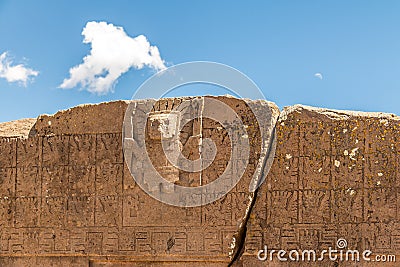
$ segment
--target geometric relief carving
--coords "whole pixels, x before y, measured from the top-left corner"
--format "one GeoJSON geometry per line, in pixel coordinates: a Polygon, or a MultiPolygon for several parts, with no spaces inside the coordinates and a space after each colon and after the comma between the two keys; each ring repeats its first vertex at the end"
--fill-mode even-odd
{"type": "Polygon", "coordinates": [[[37,227],[38,225],[39,215],[39,211],[40,199],[37,197],[20,197],[16,199],[15,204],[15,227],[37,227]]]}
{"type": "Polygon", "coordinates": [[[187,251],[190,252],[204,252],[205,248],[204,239],[204,232],[201,232],[191,231],[187,233],[187,251]]]}
{"type": "Polygon", "coordinates": [[[102,165],[98,165],[96,171],[96,191],[97,195],[101,196],[114,195],[118,195],[122,194],[122,178],[123,164],[115,164],[111,165],[107,164],[102,165]]]}
{"type": "Polygon", "coordinates": [[[52,136],[48,137],[43,137],[42,140],[43,143],[42,148],[43,153],[42,160],[42,166],[64,166],[68,165],[69,145],[69,136],[52,136]]]}
{"type": "Polygon", "coordinates": [[[55,197],[48,197],[42,198],[41,212],[40,221],[40,226],[45,226],[66,227],[67,202],[67,197],[63,196],[57,196],[55,197]]]}
{"type": "Polygon", "coordinates": [[[267,224],[265,231],[262,231],[264,232],[259,234],[262,235],[263,239],[263,243],[259,244],[259,245],[254,247],[254,250],[258,251],[261,244],[261,248],[264,244],[268,244],[268,246],[272,249],[279,249],[281,246],[281,228],[278,226],[273,226],[269,224],[268,226],[267,224]]]}
{"type": "Polygon", "coordinates": [[[54,231],[52,235],[52,237],[54,241],[54,251],[70,251],[70,232],[69,230],[59,229],[54,229],[54,231]]]}
{"type": "MultiPolygon", "coordinates": [[[[193,208],[180,208],[161,203],[148,195],[138,186],[125,165],[122,147],[122,135],[119,128],[113,133],[91,132],[43,136],[32,136],[26,139],[0,138],[0,251],[1,255],[14,254],[71,255],[89,255],[83,265],[90,261],[93,266],[99,265],[105,254],[109,260],[120,259],[124,262],[134,259],[156,259],[160,256],[174,260],[184,258],[214,260],[213,255],[221,256],[223,264],[227,262],[232,239],[244,217],[244,210],[249,204],[247,181],[256,167],[259,151],[252,146],[248,164],[243,158],[243,151],[235,151],[237,157],[233,159],[232,166],[234,170],[247,166],[247,170],[238,185],[225,196],[205,206],[193,208]]],[[[343,120],[330,118],[345,115],[332,112],[318,114],[307,111],[289,115],[277,124],[277,148],[276,157],[265,182],[258,192],[255,204],[249,216],[243,257],[253,257],[264,244],[270,249],[311,249],[320,250],[330,246],[335,247],[337,238],[346,238],[349,248],[366,249],[387,253],[400,251],[400,178],[400,159],[397,129],[382,125],[377,118],[343,120]]],[[[231,139],[235,142],[242,142],[233,129],[220,131],[220,124],[208,120],[188,122],[178,133],[178,126],[185,119],[173,116],[170,124],[161,116],[161,120],[156,118],[146,134],[151,143],[148,148],[154,155],[155,167],[170,180],[178,184],[194,186],[211,182],[226,169],[231,139]],[[178,171],[160,152],[160,126],[168,137],[178,135],[182,143],[182,153],[189,159],[201,158],[211,165],[200,175],[178,171]],[[210,152],[202,148],[201,139],[207,136],[216,142],[218,150],[214,163],[210,152]]],[[[142,159],[132,158],[131,167],[142,171],[138,178],[147,178],[150,174],[144,169],[142,159]]],[[[257,139],[252,121],[246,121],[249,140],[257,139]]],[[[59,259],[40,262],[36,257],[35,262],[58,265],[73,263],[59,259]]],[[[160,103],[151,114],[162,114],[160,103]]],[[[29,260],[13,261],[30,265],[29,260]]],[[[11,262],[0,257],[0,264],[11,262]]],[[[170,109],[174,106],[169,102],[164,104],[170,109]]],[[[137,139],[137,129],[132,129],[133,134],[137,139]]]]}
{"type": "Polygon", "coordinates": [[[119,250],[122,251],[136,251],[137,247],[136,246],[136,235],[134,229],[130,227],[124,227],[119,233],[119,250]]]}
{"type": "Polygon", "coordinates": [[[12,227],[14,223],[14,212],[15,200],[10,198],[6,198],[0,198],[0,232],[2,228],[8,227],[12,227]]]}
{"type": "Polygon", "coordinates": [[[30,229],[23,232],[23,244],[22,248],[23,248],[22,252],[25,253],[37,253],[39,248],[39,233],[37,230],[33,229],[30,229]]]}
{"type": "Polygon", "coordinates": [[[276,156],[284,158],[287,154],[293,157],[299,157],[300,153],[299,144],[300,130],[300,126],[293,122],[288,119],[283,124],[278,122],[276,126],[277,145],[276,156]]]}
{"type": "Polygon", "coordinates": [[[161,254],[166,254],[173,245],[174,243],[173,239],[171,238],[171,234],[168,232],[160,232],[154,231],[156,232],[152,232],[152,238],[151,242],[154,253],[161,254]]]}
{"type": "Polygon", "coordinates": [[[187,236],[185,232],[183,231],[181,231],[177,230],[179,231],[174,231],[170,238],[167,241],[167,252],[173,254],[181,254],[185,253],[187,248],[186,245],[187,236]]]}
{"type": "Polygon", "coordinates": [[[276,157],[274,160],[275,164],[273,164],[267,177],[266,181],[269,190],[295,190],[299,188],[298,182],[299,170],[299,157],[293,157],[288,155],[283,157],[276,157]]]}
{"type": "Polygon", "coordinates": [[[87,235],[87,243],[85,252],[89,253],[90,254],[100,254],[102,253],[103,239],[103,233],[101,232],[88,232],[87,235]]]}
{"type": "Polygon", "coordinates": [[[30,137],[32,138],[24,139],[18,139],[17,142],[17,167],[25,167],[38,166],[39,164],[39,155],[41,146],[39,144],[39,138],[37,137],[30,137]]]}
{"type": "Polygon", "coordinates": [[[38,167],[25,167],[21,168],[17,168],[16,183],[16,196],[18,197],[33,196],[40,196],[40,191],[41,193],[40,186],[41,185],[40,178],[38,172],[38,167]]]}
{"type": "Polygon", "coordinates": [[[330,208],[331,206],[330,201],[331,197],[330,195],[330,191],[320,190],[305,190],[300,193],[300,207],[301,218],[303,223],[330,223],[330,208]]]}
{"type": "Polygon", "coordinates": [[[151,233],[145,230],[141,230],[136,232],[135,235],[137,249],[136,251],[141,254],[150,254],[152,250],[151,247],[151,239],[150,235],[151,233]]]}
{"type": "Polygon", "coordinates": [[[320,249],[319,244],[319,234],[320,234],[318,229],[308,228],[310,229],[299,229],[299,248],[302,249],[313,249],[317,250],[320,249]]]}
{"type": "Polygon", "coordinates": [[[123,196],[123,226],[137,226],[146,225],[150,226],[154,225],[158,225],[163,222],[161,215],[160,203],[155,199],[149,196],[145,196],[141,194],[131,195],[123,196]],[[150,222],[148,218],[153,218],[150,222]]]}
{"type": "Polygon", "coordinates": [[[113,255],[131,251],[135,251],[138,255],[169,254],[192,254],[196,252],[220,255],[223,248],[222,243],[226,244],[222,238],[224,235],[219,231],[206,231],[204,234],[198,231],[202,229],[180,229],[173,227],[163,230],[158,228],[148,229],[144,231],[139,228],[136,229],[128,227],[112,230],[112,228],[103,228],[96,230],[95,228],[77,229],[72,232],[58,227],[52,228],[29,228],[12,234],[4,231],[0,232],[0,250],[7,251],[12,247],[17,251],[29,253],[30,250],[40,254],[47,253],[79,253],[100,254],[108,252],[113,255]]]}
{"type": "Polygon", "coordinates": [[[71,252],[74,253],[85,253],[86,251],[86,245],[87,235],[85,230],[76,228],[70,231],[71,252]]]}
{"type": "Polygon", "coordinates": [[[17,140],[14,138],[8,138],[0,137],[0,149],[1,153],[0,162],[0,169],[5,168],[7,168],[16,167],[16,146],[17,140]]]}
{"type": "Polygon", "coordinates": [[[114,226],[122,226],[121,217],[121,210],[122,212],[121,200],[119,196],[100,196],[102,197],[97,197],[96,201],[95,218],[95,226],[107,226],[109,227],[114,226]]]}
{"type": "Polygon", "coordinates": [[[270,192],[267,192],[266,197],[267,195],[267,222],[275,224],[276,223],[293,223],[298,222],[298,191],[274,191],[270,192]]]}
{"type": "Polygon", "coordinates": [[[202,221],[203,225],[207,225],[220,226],[230,225],[233,223],[232,216],[233,209],[232,208],[232,195],[228,193],[228,194],[221,199],[202,207],[201,206],[202,212],[202,221]]]}
{"type": "Polygon", "coordinates": [[[10,252],[13,253],[21,253],[23,250],[23,231],[14,230],[10,232],[9,242],[10,252]]]}
{"type": "Polygon", "coordinates": [[[319,233],[319,237],[318,235],[319,241],[319,247],[325,249],[329,247],[334,247],[338,238],[337,231],[337,227],[333,225],[319,225],[321,226],[316,226],[315,229],[318,229],[319,233]]]}
{"type": "MultiPolygon", "coordinates": [[[[331,119],[336,116],[346,118],[347,114],[332,112],[322,113],[310,109],[303,113],[304,108],[300,108],[289,115],[277,126],[278,132],[277,156],[265,183],[261,187],[260,192],[248,224],[247,236],[251,236],[254,244],[246,240],[245,248],[250,254],[242,257],[244,264],[248,263],[257,266],[265,266],[260,262],[251,262],[263,245],[268,245],[268,249],[308,249],[319,250],[331,247],[335,248],[337,239],[342,238],[347,239],[347,248],[360,250],[369,249],[375,253],[398,254],[400,247],[400,214],[399,187],[400,159],[397,149],[399,128],[394,128],[392,121],[399,127],[398,120],[379,119],[372,117],[356,117],[352,114],[349,119],[331,119]],[[296,159],[295,150],[299,146],[299,172],[286,161],[296,159]],[[288,136],[292,131],[300,126],[300,138],[296,141],[288,136]],[[262,243],[256,240],[261,234],[263,238],[262,243]],[[293,153],[284,153],[289,150],[293,153]]],[[[339,266],[346,266],[339,262],[339,266]]]]}
{"type": "Polygon", "coordinates": [[[325,123],[321,122],[313,123],[306,123],[300,123],[300,136],[299,141],[300,151],[301,155],[309,157],[313,156],[322,157],[331,154],[331,139],[329,134],[330,130],[329,125],[325,123]],[[318,146],[314,145],[318,142],[318,146]]]}
{"type": "Polygon", "coordinates": [[[343,189],[341,190],[335,190],[333,193],[332,212],[333,210],[333,219],[335,222],[350,223],[358,223],[363,222],[363,189],[343,189]]]}
{"type": "Polygon", "coordinates": [[[97,134],[96,163],[99,164],[110,164],[123,163],[122,136],[121,134],[97,134]]]}
{"type": "Polygon", "coordinates": [[[80,196],[72,197],[72,196],[68,198],[68,212],[67,217],[68,221],[67,224],[71,227],[75,227],[94,226],[94,197],[86,196],[80,196]]]}
{"type": "Polygon", "coordinates": [[[46,230],[37,228],[35,229],[38,233],[38,253],[41,254],[46,253],[50,253],[54,251],[53,242],[53,234],[51,230],[52,229],[46,230]]]}
{"type": "Polygon", "coordinates": [[[300,179],[302,188],[307,189],[328,189],[332,188],[331,181],[330,182],[331,174],[331,160],[330,156],[324,156],[320,156],[302,157],[300,161],[301,163],[300,179]]]}
{"type": "Polygon", "coordinates": [[[103,248],[103,252],[108,254],[113,253],[118,253],[118,240],[119,242],[118,235],[118,229],[115,229],[114,231],[110,228],[109,230],[104,232],[105,236],[104,237],[103,248]]]}
{"type": "Polygon", "coordinates": [[[9,242],[10,240],[10,234],[8,230],[4,227],[0,227],[0,253],[5,253],[9,252],[10,248],[9,242]]]}
{"type": "Polygon", "coordinates": [[[379,188],[375,189],[365,189],[365,196],[364,200],[365,206],[365,220],[368,222],[388,222],[396,219],[397,209],[397,192],[396,188],[379,188]]]}
{"type": "Polygon", "coordinates": [[[392,242],[396,236],[396,232],[398,232],[399,228],[398,223],[373,223],[363,224],[363,238],[365,243],[364,246],[369,249],[378,252],[382,252],[387,253],[394,250],[396,251],[396,245],[392,242]]]}
{"type": "Polygon", "coordinates": [[[396,159],[394,153],[391,152],[387,153],[377,153],[366,155],[365,159],[365,166],[364,170],[365,180],[365,186],[369,188],[376,187],[392,187],[396,186],[396,159]]]}
{"type": "Polygon", "coordinates": [[[281,228],[281,234],[280,232],[281,238],[281,247],[279,248],[287,250],[296,249],[299,247],[299,235],[295,228],[294,228],[290,226],[286,225],[281,228]]]}
{"type": "Polygon", "coordinates": [[[205,243],[205,251],[210,253],[213,254],[220,254],[222,251],[222,240],[221,235],[219,231],[210,231],[206,232],[204,237],[205,243]]]}
{"type": "Polygon", "coordinates": [[[5,197],[10,197],[14,196],[15,190],[15,183],[16,169],[14,168],[7,168],[1,169],[0,167],[0,196],[5,197]]]}
{"type": "Polygon", "coordinates": [[[50,167],[42,168],[42,196],[46,197],[65,196],[68,194],[68,168],[63,166],[58,167],[50,167]]]}
{"type": "Polygon", "coordinates": [[[87,196],[94,195],[95,191],[95,166],[73,166],[69,168],[69,177],[68,181],[69,183],[68,190],[70,196],[78,196],[85,195],[87,196]]]}
{"type": "Polygon", "coordinates": [[[353,159],[348,156],[341,155],[341,156],[332,157],[331,170],[332,175],[332,179],[335,188],[342,189],[347,189],[351,188],[352,189],[359,188],[363,186],[363,167],[364,161],[361,159],[353,159]]]}
{"type": "Polygon", "coordinates": [[[96,157],[95,158],[96,152],[96,135],[71,135],[69,141],[69,164],[73,166],[81,166],[94,165],[96,157]]]}
{"type": "MultiPolygon", "coordinates": [[[[369,247],[366,247],[363,243],[364,237],[366,237],[363,232],[363,224],[347,223],[343,223],[345,224],[341,224],[337,225],[337,231],[336,229],[337,234],[337,238],[343,238],[347,240],[348,246],[346,246],[350,249],[358,249],[360,250],[369,249],[369,247]]],[[[332,246],[334,246],[336,240],[333,240],[332,246]]]]}
{"type": "MultiPolygon", "coordinates": [[[[201,216],[203,213],[205,211],[200,208],[202,207],[182,208],[168,205],[163,203],[159,203],[156,211],[158,210],[160,214],[160,222],[155,225],[172,226],[178,226],[185,225],[196,226],[200,226],[202,222],[201,216]]],[[[204,225],[206,223],[203,221],[204,225]]]]}

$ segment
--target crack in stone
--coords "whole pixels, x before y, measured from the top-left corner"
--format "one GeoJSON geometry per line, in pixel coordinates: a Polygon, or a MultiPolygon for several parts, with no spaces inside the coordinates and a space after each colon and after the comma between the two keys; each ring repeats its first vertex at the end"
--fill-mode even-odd
{"type": "MultiPolygon", "coordinates": [[[[25,245],[17,251],[5,250],[0,258],[0,265],[14,262],[14,258],[29,265],[30,261],[42,262],[39,257],[49,260],[56,255],[63,256],[64,262],[75,261],[87,252],[89,256],[80,262],[80,266],[97,266],[104,261],[127,262],[143,261],[150,264],[155,258],[146,251],[134,250],[137,240],[144,242],[156,252],[164,253],[157,261],[186,266],[199,263],[205,265],[216,263],[229,266],[258,265],[252,249],[257,249],[258,244],[251,242],[255,235],[275,235],[268,227],[272,223],[280,224],[307,225],[314,220],[324,222],[319,231],[325,231],[326,227],[336,227],[340,223],[351,225],[348,220],[354,221],[371,232],[371,236],[361,236],[367,242],[375,241],[372,236],[381,233],[380,227],[391,234],[398,230],[391,226],[398,221],[392,215],[392,180],[384,178],[390,174],[397,175],[398,151],[398,133],[400,117],[389,114],[331,110],[297,105],[285,109],[277,120],[268,124],[271,137],[262,144],[262,149],[250,188],[242,187],[230,204],[229,200],[207,210],[201,210],[199,215],[195,209],[185,214],[174,208],[156,210],[159,206],[141,200],[135,184],[124,176],[123,164],[137,164],[134,168],[142,168],[138,159],[132,157],[125,160],[120,153],[122,136],[120,131],[128,102],[119,101],[111,103],[78,107],[52,115],[43,115],[36,119],[5,123],[0,123],[0,164],[1,182],[2,220],[11,226],[2,232],[6,244],[13,237],[7,229],[15,230],[17,241],[25,245]],[[331,217],[320,214],[295,202],[286,204],[296,206],[291,217],[283,213],[277,213],[272,204],[273,191],[287,191],[289,186],[283,178],[290,178],[292,171],[296,180],[292,183],[307,185],[310,189],[297,188],[296,195],[311,192],[313,198],[319,200],[319,185],[325,186],[326,182],[319,177],[324,175],[339,185],[332,184],[332,197],[361,198],[354,210],[358,213],[349,217],[347,202],[332,203],[332,207],[321,207],[321,212],[337,215],[345,221],[331,221],[331,217]],[[83,241],[70,259],[67,252],[72,250],[70,237],[58,232],[52,233],[53,242],[58,242],[62,252],[55,254],[56,250],[46,251],[37,245],[48,229],[65,229],[57,225],[63,221],[66,230],[79,224],[83,230],[73,234],[83,241]],[[261,187],[253,191],[254,186],[263,182],[274,159],[272,147],[276,137],[281,142],[275,162],[277,171],[287,171],[283,176],[279,174],[261,187]],[[117,249],[109,253],[97,244],[104,244],[102,231],[107,225],[118,226],[118,231],[104,235],[107,241],[118,242],[117,249]],[[351,161],[359,159],[360,175],[353,179],[339,155],[351,161]],[[364,183],[368,185],[368,195],[360,195],[350,188],[337,187],[342,183],[364,183]],[[310,169],[301,175],[316,174],[300,181],[299,167],[309,166],[308,162],[321,162],[323,168],[310,169]],[[227,245],[224,238],[232,238],[232,225],[235,232],[229,256],[222,247],[227,245]],[[27,211],[22,214],[14,213],[10,200],[14,200],[27,211]],[[90,188],[102,190],[94,204],[88,201],[95,193],[84,193],[90,188]],[[375,201],[375,196],[388,199],[387,207],[382,211],[375,201]],[[147,223],[150,218],[154,224],[167,225],[166,235],[147,223]],[[309,158],[307,152],[316,157],[323,153],[328,155],[327,163],[309,158]],[[190,242],[191,250],[179,252],[185,241],[190,242]],[[120,199],[108,193],[115,188],[122,194],[120,199]],[[61,196],[43,197],[44,192],[58,192],[61,196]],[[44,213],[47,204],[52,205],[54,213],[44,213]],[[68,200],[58,212],[56,208],[64,204],[56,202],[62,198],[68,200]],[[39,223],[34,233],[30,232],[35,219],[39,223]],[[71,182],[85,184],[77,189],[75,185],[69,188],[71,182]],[[226,218],[229,223],[221,227],[219,222],[226,218]],[[366,218],[373,223],[363,221],[367,212],[373,216],[366,218]],[[217,212],[226,208],[229,213],[222,215],[217,212]],[[207,238],[208,248],[200,244],[207,238]],[[74,194],[68,195],[65,191],[66,186],[74,194]],[[106,177],[114,177],[120,180],[111,181],[106,177]],[[192,226],[198,219],[201,226],[192,226]],[[219,226],[223,231],[214,235],[219,226]],[[90,216],[81,215],[87,209],[90,216]],[[174,224],[167,224],[168,220],[176,220],[174,224]],[[34,202],[37,198],[36,193],[40,195],[39,202],[34,202]],[[198,246],[202,254],[195,254],[198,246]],[[131,229],[140,229],[140,235],[131,229]],[[83,142],[76,143],[75,136],[83,142]],[[337,171],[337,176],[332,176],[332,171],[337,171]],[[265,202],[269,206],[258,207],[265,202]],[[387,222],[379,222],[382,216],[387,222]],[[81,162],[84,168],[76,166],[81,162]],[[384,155],[392,155],[389,160],[384,155]],[[83,141],[90,146],[84,147],[83,141]]],[[[210,133],[206,123],[200,125],[199,141],[203,142],[210,133]]],[[[343,230],[338,237],[354,239],[354,232],[343,230]]],[[[208,155],[199,143],[199,151],[194,144],[192,150],[199,153],[202,159],[208,155]]],[[[315,237],[313,226],[297,233],[315,237]]],[[[130,127],[129,136],[136,140],[141,137],[130,127]]],[[[200,185],[208,181],[207,173],[200,177],[200,185]]],[[[142,100],[139,105],[152,104],[155,100],[142,100]]],[[[223,134],[221,144],[225,144],[227,136],[223,134]]],[[[396,247],[389,247],[388,251],[396,253],[396,247]]],[[[299,201],[307,200],[304,195],[298,196],[299,201]]],[[[277,204],[281,203],[281,198],[276,198],[277,204]]],[[[131,125],[137,123],[130,118],[131,125]]],[[[167,110],[172,106],[167,102],[167,110]]],[[[145,112],[138,107],[137,112],[145,112]]],[[[281,238],[278,231],[275,237],[281,238]]]]}
{"type": "Polygon", "coordinates": [[[245,215],[239,227],[237,232],[233,237],[232,244],[231,246],[232,250],[230,254],[231,260],[227,267],[233,266],[237,261],[239,261],[244,251],[246,241],[247,231],[247,225],[249,221],[250,216],[252,212],[256,202],[260,184],[263,180],[262,177],[267,175],[269,173],[265,173],[266,169],[268,172],[273,162],[273,157],[271,158],[272,147],[275,141],[276,135],[275,136],[276,125],[279,121],[277,120],[272,130],[271,135],[270,141],[268,145],[268,149],[262,165],[262,170],[261,170],[259,179],[257,181],[257,185],[255,191],[250,193],[249,198],[249,204],[246,210],[245,215]]]}

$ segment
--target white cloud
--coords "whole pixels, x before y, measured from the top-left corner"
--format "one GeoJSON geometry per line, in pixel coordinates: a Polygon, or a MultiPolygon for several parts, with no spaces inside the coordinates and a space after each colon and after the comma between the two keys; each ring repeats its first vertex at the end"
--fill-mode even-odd
{"type": "Polygon", "coordinates": [[[98,95],[106,94],[112,91],[115,84],[119,77],[128,71],[132,68],[141,69],[145,67],[149,67],[155,70],[162,70],[166,68],[158,50],[157,46],[151,46],[144,34],[133,38],[127,35],[122,27],[118,27],[104,22],[97,22],[93,21],[87,23],[82,32],[84,38],[83,43],[91,43],[91,53],[83,58],[83,63],[74,67],[69,70],[70,77],[64,80],[59,88],[71,88],[75,87],[79,84],[90,92],[100,94],[98,95]]]}
{"type": "Polygon", "coordinates": [[[26,86],[28,81],[33,77],[38,75],[40,73],[39,72],[32,69],[26,67],[22,64],[14,65],[7,52],[5,52],[0,55],[0,78],[4,78],[5,79],[9,82],[18,82],[24,86],[26,86]]]}
{"type": "Polygon", "coordinates": [[[313,75],[321,80],[323,79],[323,77],[322,73],[318,73],[320,72],[316,73],[313,75]]]}

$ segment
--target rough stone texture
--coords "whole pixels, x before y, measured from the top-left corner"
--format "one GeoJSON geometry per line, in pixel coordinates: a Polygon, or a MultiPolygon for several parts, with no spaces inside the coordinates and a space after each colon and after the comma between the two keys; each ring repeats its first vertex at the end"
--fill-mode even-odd
{"type": "Polygon", "coordinates": [[[22,120],[12,121],[13,122],[0,123],[0,137],[18,137],[27,138],[31,130],[36,122],[36,119],[20,119],[22,120]]]}
{"type": "MultiPolygon", "coordinates": [[[[314,249],[318,252],[329,247],[336,248],[336,241],[340,238],[346,239],[348,244],[347,248],[361,251],[368,249],[377,254],[392,254],[400,257],[400,151],[400,118],[391,114],[328,110],[297,105],[287,108],[283,111],[277,124],[277,148],[274,163],[265,183],[261,187],[258,193],[255,205],[247,225],[248,229],[245,244],[245,250],[237,266],[321,266],[322,262],[311,263],[307,262],[278,262],[275,252],[274,262],[267,260],[262,262],[257,259],[257,252],[267,244],[269,250],[299,250],[314,249]]],[[[397,266],[399,263],[354,262],[338,261],[324,261],[322,266],[397,266]]]]}
{"type": "Polygon", "coordinates": [[[43,115],[38,117],[34,130],[38,136],[52,136],[73,135],[82,134],[86,135],[91,134],[121,133],[122,131],[124,114],[129,103],[129,101],[117,101],[115,102],[110,102],[93,105],[81,105],[74,108],[58,112],[53,115],[43,115]]]}
{"type": "MultiPolygon", "coordinates": [[[[263,101],[245,101],[229,97],[217,98],[234,109],[247,126],[248,137],[252,145],[250,162],[243,177],[234,189],[221,199],[211,204],[194,208],[180,208],[161,203],[149,196],[134,182],[125,163],[122,147],[122,129],[124,116],[129,102],[125,101],[80,106],[51,115],[43,115],[39,117],[28,138],[5,137],[1,139],[0,176],[0,266],[148,266],[227,266],[231,260],[230,255],[233,236],[238,233],[250,201],[249,184],[261,153],[260,131],[254,116],[247,103],[259,109],[274,126],[280,111],[274,104],[263,101]]],[[[180,133],[184,153],[190,160],[199,157],[199,132],[202,138],[210,138],[217,144],[218,152],[213,163],[200,174],[187,173],[171,168],[162,153],[159,140],[153,136],[158,129],[149,128],[146,136],[148,152],[154,164],[167,179],[172,177],[177,184],[191,186],[209,183],[223,171],[230,155],[230,142],[227,132],[217,123],[205,118],[187,123],[180,133]]],[[[185,101],[200,109],[202,97],[194,98],[168,99],[157,102],[152,113],[168,113],[173,106],[185,101]]],[[[139,161],[134,161],[138,168],[144,168],[139,161]]]]}
{"type": "MultiPolygon", "coordinates": [[[[16,123],[0,124],[0,259],[0,266],[226,266],[231,262],[230,256],[233,236],[237,241],[233,252],[238,254],[233,266],[396,266],[396,263],[359,263],[326,261],[314,263],[258,261],[256,253],[266,245],[271,249],[324,249],[330,246],[334,248],[338,238],[346,238],[349,248],[361,250],[368,248],[375,253],[400,255],[400,162],[400,118],[391,114],[338,111],[298,106],[285,108],[276,125],[277,150],[270,173],[252,201],[248,186],[261,152],[259,148],[260,135],[248,106],[265,106],[265,102],[256,101],[248,102],[229,97],[218,97],[222,101],[232,107],[247,124],[252,147],[250,163],[243,178],[236,187],[223,198],[206,206],[194,208],[179,208],[160,203],[143,192],[133,180],[124,161],[122,146],[122,126],[128,102],[124,101],[81,106],[49,116],[40,116],[36,122],[31,120],[22,132],[17,126],[11,133],[8,126],[16,123]],[[250,206],[248,222],[245,215],[250,206]]],[[[183,152],[190,160],[201,157],[198,148],[199,130],[203,138],[210,137],[217,145],[218,153],[214,163],[200,174],[191,174],[169,168],[164,177],[184,186],[195,186],[212,181],[226,166],[228,138],[226,132],[215,122],[204,119],[192,121],[185,126],[180,135],[184,147],[183,152]]],[[[163,167],[168,165],[160,153],[160,145],[149,128],[149,152],[156,166],[163,167]]],[[[181,101],[198,102],[200,98],[160,100],[153,112],[166,112],[181,101]]],[[[275,105],[267,102],[273,120],[279,115],[275,105]]]]}

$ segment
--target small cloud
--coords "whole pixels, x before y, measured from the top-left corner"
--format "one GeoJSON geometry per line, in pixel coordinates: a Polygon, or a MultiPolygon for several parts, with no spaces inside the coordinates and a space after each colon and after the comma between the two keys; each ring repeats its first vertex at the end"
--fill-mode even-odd
{"type": "Polygon", "coordinates": [[[145,35],[140,35],[133,38],[127,35],[122,27],[115,26],[104,22],[97,22],[93,21],[87,23],[82,32],[84,38],[83,43],[91,44],[91,49],[90,54],[84,57],[82,64],[72,67],[69,71],[70,77],[64,80],[60,87],[64,89],[73,88],[79,85],[90,92],[102,95],[112,92],[115,84],[121,75],[129,71],[131,68],[140,69],[147,67],[157,70],[167,69],[156,46],[151,46],[145,35]]]}
{"type": "Polygon", "coordinates": [[[314,74],[314,77],[316,77],[320,79],[321,81],[323,78],[323,77],[322,73],[317,72],[317,73],[314,74]]]}
{"type": "Polygon", "coordinates": [[[8,54],[8,52],[5,52],[0,55],[0,78],[2,78],[6,79],[8,83],[14,82],[18,82],[24,86],[26,86],[28,81],[33,77],[38,76],[39,72],[32,69],[26,67],[22,64],[14,65],[8,54]]]}

